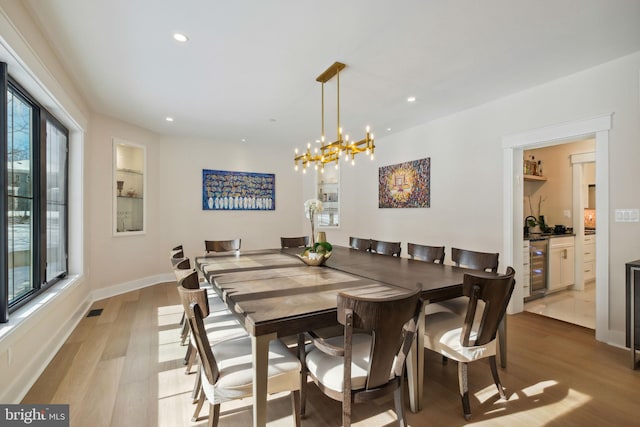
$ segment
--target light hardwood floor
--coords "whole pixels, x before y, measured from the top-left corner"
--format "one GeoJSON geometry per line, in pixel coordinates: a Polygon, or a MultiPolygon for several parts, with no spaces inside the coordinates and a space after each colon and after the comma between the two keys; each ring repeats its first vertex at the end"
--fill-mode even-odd
{"type": "MultiPolygon", "coordinates": [[[[413,414],[407,407],[406,418],[410,426],[622,426],[639,425],[637,393],[640,385],[640,371],[631,371],[627,351],[596,342],[592,330],[529,313],[522,313],[508,318],[509,361],[507,369],[499,370],[509,400],[499,400],[487,363],[472,364],[469,369],[472,419],[465,423],[457,390],[457,371],[455,362],[442,365],[440,356],[430,353],[426,355],[425,401],[423,411],[413,414]]],[[[193,408],[190,398],[194,375],[185,375],[182,360],[185,348],[179,345],[179,322],[181,314],[175,283],[167,283],[96,302],[92,308],[104,308],[100,316],[83,319],[24,399],[23,403],[70,403],[71,427],[126,426],[173,427],[206,425],[206,418],[194,423],[189,422],[193,408]]],[[[302,419],[303,426],[332,426],[341,424],[341,404],[326,397],[310,383],[306,418],[302,419]]],[[[392,398],[385,399],[354,406],[353,419],[356,426],[396,426],[392,398]]],[[[251,426],[251,400],[222,404],[220,426],[251,426]]],[[[292,426],[290,397],[286,393],[269,397],[268,418],[270,426],[292,426]]]]}

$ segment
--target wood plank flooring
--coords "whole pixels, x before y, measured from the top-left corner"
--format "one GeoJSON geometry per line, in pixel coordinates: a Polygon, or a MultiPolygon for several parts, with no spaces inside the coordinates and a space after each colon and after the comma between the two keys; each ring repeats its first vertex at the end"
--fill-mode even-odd
{"type": "MultiPolygon", "coordinates": [[[[592,330],[527,313],[508,317],[509,366],[499,372],[509,399],[499,400],[487,363],[479,362],[469,367],[472,419],[465,423],[457,390],[457,365],[453,362],[442,366],[439,356],[428,352],[426,356],[425,400],[424,409],[415,414],[405,409],[409,426],[607,426],[623,426],[638,425],[638,391],[640,387],[640,371],[631,371],[627,351],[596,342],[592,330]]],[[[203,419],[190,423],[193,407],[190,396],[195,375],[185,375],[182,360],[185,349],[179,343],[181,308],[174,283],[166,283],[96,302],[91,308],[104,308],[100,316],[83,319],[24,399],[23,403],[70,403],[71,426],[154,427],[205,426],[207,408],[203,409],[203,419]]],[[[341,425],[341,404],[326,397],[312,384],[308,387],[307,416],[302,420],[303,426],[318,427],[341,425]]],[[[397,425],[392,399],[388,397],[368,404],[354,405],[353,418],[355,426],[380,426],[397,425]]],[[[222,404],[220,426],[251,426],[251,399],[222,404]]],[[[270,426],[293,426],[288,392],[269,397],[268,418],[270,426]]]]}

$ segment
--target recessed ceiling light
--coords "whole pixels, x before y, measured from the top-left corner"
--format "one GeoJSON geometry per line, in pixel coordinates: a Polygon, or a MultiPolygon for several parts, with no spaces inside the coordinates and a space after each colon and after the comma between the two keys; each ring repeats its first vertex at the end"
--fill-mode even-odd
{"type": "Polygon", "coordinates": [[[247,141],[245,140],[247,139],[243,138],[241,140],[243,143],[247,141]]]}
{"type": "Polygon", "coordinates": [[[176,41],[181,42],[183,43],[188,41],[190,39],[185,34],[179,33],[177,33],[177,32],[173,34],[173,37],[176,41]]]}
{"type": "Polygon", "coordinates": [[[171,117],[167,117],[164,119],[168,122],[172,122],[175,120],[171,117]]]}
{"type": "Polygon", "coordinates": [[[385,130],[389,131],[393,130],[389,127],[385,130]]]}
{"type": "Polygon", "coordinates": [[[414,96],[410,96],[406,99],[408,100],[406,101],[411,103],[416,101],[416,97],[414,96]]]}

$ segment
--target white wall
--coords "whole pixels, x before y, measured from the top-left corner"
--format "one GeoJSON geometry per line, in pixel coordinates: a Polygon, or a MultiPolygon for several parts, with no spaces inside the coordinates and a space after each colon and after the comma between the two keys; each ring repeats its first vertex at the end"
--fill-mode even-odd
{"type": "MultiPolygon", "coordinates": [[[[639,72],[640,68],[640,52],[602,65],[397,134],[377,138],[376,159],[373,163],[360,158],[355,167],[342,166],[342,229],[327,233],[328,241],[346,245],[349,235],[402,241],[404,253],[408,241],[427,244],[444,244],[447,248],[447,263],[452,246],[485,251],[502,252],[503,154],[501,144],[503,136],[559,123],[613,113],[613,125],[610,135],[610,208],[640,208],[640,200],[636,183],[640,181],[640,170],[637,166],[640,150],[639,72]],[[377,209],[377,185],[378,167],[425,157],[431,157],[431,209],[377,209]]],[[[610,223],[610,308],[610,331],[624,331],[624,263],[640,258],[640,223],[610,223]]],[[[305,192],[310,196],[309,187],[305,185],[305,192]]]]}
{"type": "Polygon", "coordinates": [[[155,209],[148,213],[160,221],[163,240],[159,248],[162,270],[169,270],[168,254],[169,248],[177,244],[183,244],[187,256],[192,257],[204,253],[204,240],[223,240],[242,238],[242,249],[250,249],[280,247],[280,236],[293,236],[311,233],[303,224],[304,218],[302,195],[302,176],[293,171],[292,150],[288,147],[266,147],[258,142],[253,144],[235,142],[231,143],[164,137],[159,142],[160,152],[157,166],[160,171],[158,178],[149,188],[151,197],[157,197],[158,202],[155,209]],[[272,211],[202,211],[202,169],[224,170],[245,172],[274,173],[276,185],[276,209],[272,211]]]}

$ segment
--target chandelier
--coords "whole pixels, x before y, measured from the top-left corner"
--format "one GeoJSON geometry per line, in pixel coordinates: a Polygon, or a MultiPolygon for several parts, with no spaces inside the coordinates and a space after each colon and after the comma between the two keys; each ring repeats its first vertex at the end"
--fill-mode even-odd
{"type": "Polygon", "coordinates": [[[345,64],[336,62],[315,79],[322,84],[322,132],[320,140],[321,146],[314,148],[312,153],[311,143],[307,144],[306,152],[300,153],[296,147],[294,156],[295,170],[298,171],[300,162],[304,174],[309,166],[313,165],[323,173],[325,164],[334,162],[337,169],[341,158],[345,161],[351,160],[352,165],[355,164],[355,155],[361,153],[366,153],[373,161],[374,155],[374,138],[367,126],[364,138],[358,141],[350,140],[348,135],[343,136],[342,129],[340,125],[340,71],[345,68],[345,64]],[[337,136],[335,141],[331,142],[325,142],[324,109],[324,84],[335,76],[337,80],[337,136]]]}

